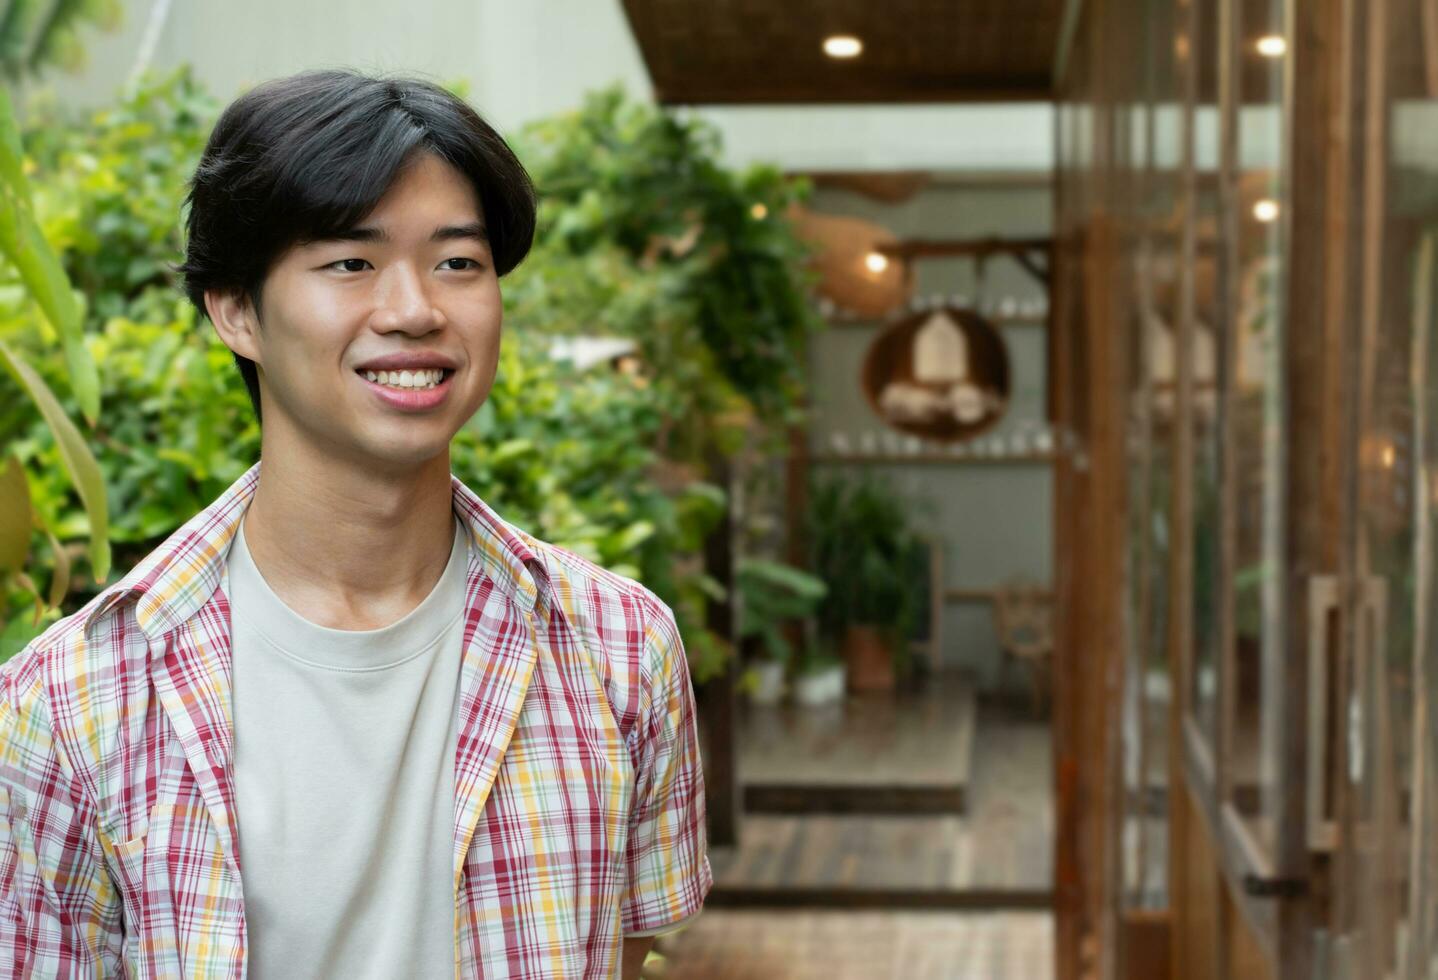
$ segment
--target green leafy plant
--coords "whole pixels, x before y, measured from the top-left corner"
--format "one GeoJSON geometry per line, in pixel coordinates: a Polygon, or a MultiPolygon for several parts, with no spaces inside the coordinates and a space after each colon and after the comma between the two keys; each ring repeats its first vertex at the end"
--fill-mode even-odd
{"type": "Polygon", "coordinates": [[[42,3],[32,0],[9,0],[0,16],[0,72],[11,82],[39,73],[50,65],[73,71],[84,63],[85,51],[79,40],[79,29],[82,24],[92,24],[107,30],[114,30],[120,23],[123,10],[119,0],[52,0],[42,3]]]}
{"type": "MultiPolygon", "coordinates": [[[[689,246],[666,241],[665,194],[729,218],[764,200],[776,215],[799,187],[768,170],[744,178],[717,167],[708,138],[694,137],[680,147],[690,156],[629,182],[618,170],[602,177],[625,202],[604,199],[619,212],[651,216],[653,252],[636,251],[643,220],[628,220],[626,234],[579,234],[570,213],[592,207],[583,195],[549,194],[537,248],[518,274],[505,280],[506,335],[490,400],[454,439],[451,461],[456,474],[514,524],[648,585],[674,608],[697,681],[723,670],[729,655],[725,639],[705,628],[705,604],[725,597],[725,589],[702,570],[703,544],[729,503],[696,462],[749,438],[756,415],[731,373],[781,405],[758,378],[795,369],[795,351],[728,351],[724,343],[748,343],[741,318],[769,302],[763,289],[719,306],[715,291],[732,273],[778,284],[775,310],[789,303],[797,319],[773,326],[765,343],[794,343],[809,325],[796,244],[784,223],[756,223],[730,242],[718,217],[689,246]],[[549,358],[549,344],[558,334],[618,332],[640,340],[648,369],[638,376],[601,367],[582,372],[549,358]],[[685,168],[694,168],[703,179],[683,185],[685,168]]],[[[90,442],[113,515],[102,536],[115,543],[114,563],[88,559],[73,540],[99,527],[66,477],[64,446],[36,414],[0,413],[0,439],[24,466],[35,519],[53,532],[52,560],[75,565],[71,591],[46,619],[72,612],[145,555],[181,523],[219,494],[257,458],[260,434],[228,349],[182,297],[171,268],[182,255],[179,205],[219,106],[182,70],[141,80],[122,103],[88,115],[38,110],[24,135],[35,216],[68,279],[82,289],[80,344],[64,349],[50,320],[36,312],[13,266],[0,266],[0,339],[29,364],[66,415],[84,414],[68,359],[74,349],[101,365],[95,395],[107,406],[90,442]]],[[[570,143],[563,126],[578,126],[574,147],[584,146],[609,112],[632,112],[641,130],[671,131],[656,108],[620,109],[611,100],[599,115],[570,115],[545,128],[551,151],[570,143]]],[[[9,611],[27,599],[15,582],[5,583],[0,661],[30,638],[9,611]]],[[[13,377],[0,373],[0,398],[18,404],[13,377]]],[[[548,163],[530,162],[545,188],[548,163]]],[[[0,535],[0,553],[20,538],[0,535]]],[[[566,174],[581,172],[567,150],[566,174]]]]}
{"type": "Polygon", "coordinates": [[[761,641],[763,650],[771,660],[786,663],[793,657],[793,648],[784,634],[786,624],[812,616],[829,590],[823,580],[780,562],[757,558],[746,558],[739,561],[736,570],[736,585],[740,598],[739,634],[741,639],[754,637],[761,641]]]}
{"type": "Polygon", "coordinates": [[[901,661],[907,656],[907,641],[926,609],[928,548],[924,540],[911,529],[905,503],[873,480],[816,479],[811,486],[806,534],[811,548],[811,568],[830,589],[819,609],[820,633],[836,648],[849,626],[878,627],[901,661]]]}
{"type": "MultiPolygon", "coordinates": [[[[64,359],[66,387],[72,390],[85,419],[93,426],[99,414],[99,386],[96,365],[83,341],[82,313],[62,265],[36,216],[21,137],[7,92],[0,90],[0,254],[5,260],[0,269],[0,289],[7,300],[0,309],[7,326],[18,321],[41,328],[52,352],[57,345],[64,359]]],[[[57,608],[69,587],[69,564],[49,524],[37,517],[25,473],[6,438],[3,463],[5,494],[0,497],[0,573],[6,585],[0,593],[0,613],[6,620],[3,643],[26,639],[41,627],[46,611],[57,608]],[[43,596],[29,572],[32,533],[42,531],[52,551],[52,572],[48,594],[43,596]],[[35,600],[36,616],[18,625],[9,622],[10,596],[19,588],[35,600]]],[[[0,365],[32,402],[57,447],[58,468],[80,496],[88,524],[91,565],[106,570],[112,560],[107,532],[108,503],[100,470],[84,438],[46,380],[32,366],[30,360],[0,337],[0,365]]]]}
{"type": "Polygon", "coordinates": [[[613,333],[638,342],[652,378],[675,397],[660,445],[671,458],[699,461],[716,445],[727,453],[736,450],[751,407],[777,431],[798,416],[806,339],[824,323],[808,302],[809,280],[802,263],[807,253],[784,213],[808,194],[808,185],[766,165],[735,172],[719,163],[719,133],[710,124],[629,99],[616,87],[590,94],[582,108],[527,127],[517,142],[541,194],[540,233],[534,256],[514,276],[506,295],[507,311],[529,327],[556,333],[613,333]]]}
{"type": "Polygon", "coordinates": [[[843,661],[834,651],[832,646],[823,642],[817,637],[813,637],[804,644],[796,661],[795,672],[800,676],[822,673],[831,669],[843,666],[843,661]]]}

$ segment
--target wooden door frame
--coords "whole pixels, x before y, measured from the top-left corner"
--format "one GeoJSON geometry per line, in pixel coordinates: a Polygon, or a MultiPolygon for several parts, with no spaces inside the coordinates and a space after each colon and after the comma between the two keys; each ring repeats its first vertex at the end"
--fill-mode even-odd
{"type": "MultiPolygon", "coordinates": [[[[1343,387],[1340,371],[1345,349],[1341,308],[1344,242],[1334,228],[1345,202],[1344,139],[1334,113],[1342,108],[1345,63],[1334,63],[1333,51],[1346,39],[1341,8],[1352,0],[1289,0],[1287,24],[1291,41],[1285,81],[1284,171],[1289,177],[1283,250],[1285,264],[1283,373],[1284,587],[1283,717],[1274,729],[1281,732],[1277,822],[1291,831],[1279,835],[1277,851],[1265,855],[1254,843],[1227,794],[1233,670],[1231,609],[1221,613],[1222,656],[1218,758],[1205,761],[1183,692],[1184,763],[1178,769],[1198,807],[1199,827],[1182,816],[1175,820],[1172,855],[1183,854],[1186,834],[1204,833],[1217,849],[1224,883],[1240,919],[1257,936],[1277,980],[1305,980],[1312,975],[1313,938],[1327,890],[1327,860],[1311,851],[1307,835],[1290,829],[1306,827],[1309,731],[1306,723],[1310,635],[1309,594],[1314,578],[1340,571],[1333,519],[1343,497],[1335,471],[1343,387]],[[1315,326],[1323,331],[1315,343],[1309,332],[1315,326]]],[[[1191,594],[1192,540],[1186,540],[1175,574],[1175,607],[1183,610],[1191,594]]],[[[1185,677],[1192,667],[1192,622],[1175,632],[1185,677]]],[[[1180,451],[1181,488],[1192,478],[1192,443],[1180,451]]],[[[1231,71],[1242,39],[1230,33],[1225,57],[1231,71]]],[[[1181,873],[1175,875],[1174,903],[1184,903],[1187,889],[1181,873]]],[[[1175,943],[1175,976],[1180,976],[1186,952],[1181,939],[1175,943]]],[[[1231,460],[1231,425],[1223,437],[1231,460]]],[[[1232,84],[1226,84],[1225,99],[1233,99],[1232,84]]],[[[1181,508],[1191,512],[1192,499],[1184,499],[1181,508]]],[[[1234,937],[1219,936],[1226,948],[1234,937]]]]}
{"type": "MultiPolygon", "coordinates": [[[[1061,620],[1056,666],[1055,725],[1057,976],[1069,980],[1090,968],[1105,977],[1114,964],[1100,941],[1111,937],[1112,898],[1119,884],[1109,836],[1120,815],[1111,786],[1114,689],[1122,684],[1121,599],[1112,585],[1121,566],[1124,506],[1122,424],[1121,350],[1111,344],[1115,326],[1104,317],[1113,302],[1102,276],[1115,231],[1099,219],[1102,209],[1065,212],[1072,177],[1060,171],[1056,196],[1060,273],[1056,278],[1053,370],[1056,420],[1086,435],[1087,471],[1064,464],[1056,470],[1055,521],[1061,620]]],[[[1341,571],[1333,529],[1339,516],[1337,438],[1341,420],[1345,256],[1342,226],[1347,200],[1348,133],[1343,118],[1351,59],[1340,61],[1355,0],[1288,0],[1284,144],[1287,150],[1285,322],[1293,326],[1282,349],[1287,438],[1283,446],[1285,615],[1283,687],[1292,695],[1282,721],[1281,768],[1300,790],[1309,760],[1303,698],[1308,678],[1308,593],[1313,577],[1341,571]]],[[[1188,424],[1174,427],[1169,625],[1174,684],[1169,745],[1170,891],[1176,925],[1195,886],[1183,857],[1192,834],[1203,834],[1217,850],[1244,858],[1218,861],[1224,891],[1238,913],[1232,922],[1267,922],[1268,958],[1279,980],[1310,977],[1314,927],[1324,920],[1328,858],[1309,850],[1306,834],[1286,834],[1267,868],[1246,849],[1246,836],[1220,804],[1219,758],[1206,751],[1189,723],[1192,646],[1194,436],[1188,424]],[[1306,889],[1306,898],[1280,898],[1306,889]]],[[[1071,68],[1081,35],[1088,69],[1103,61],[1094,4],[1071,0],[1060,62],[1071,68]]],[[[1183,227],[1177,351],[1192,350],[1195,240],[1191,219],[1183,227]]],[[[1195,199],[1192,111],[1196,81],[1191,67],[1186,76],[1183,158],[1185,214],[1195,199]]],[[[1176,415],[1191,420],[1194,401],[1193,365],[1179,357],[1176,415]]],[[[1280,792],[1279,821],[1302,828],[1307,816],[1304,792],[1280,792]]],[[[1174,977],[1201,952],[1182,928],[1173,929],[1174,977]]],[[[1092,147],[1103,148],[1103,111],[1095,111],[1092,147]]],[[[1231,68],[1241,40],[1230,32],[1225,63],[1231,68]]],[[[1079,98],[1106,97],[1091,85],[1079,98]]],[[[1059,113],[1055,122],[1061,144],[1065,117],[1059,113]]]]}

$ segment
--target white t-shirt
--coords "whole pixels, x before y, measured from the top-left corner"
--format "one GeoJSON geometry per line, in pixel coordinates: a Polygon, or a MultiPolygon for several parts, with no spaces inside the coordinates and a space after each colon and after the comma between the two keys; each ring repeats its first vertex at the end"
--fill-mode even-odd
{"type": "Polygon", "coordinates": [[[455,948],[453,873],[455,723],[469,540],[458,518],[449,562],[432,592],[405,617],[379,630],[334,630],[310,622],[285,605],[268,586],[245,545],[243,521],[232,543],[222,586],[229,598],[232,618],[234,756],[239,855],[248,935],[248,977],[256,979],[453,977],[455,948]]]}

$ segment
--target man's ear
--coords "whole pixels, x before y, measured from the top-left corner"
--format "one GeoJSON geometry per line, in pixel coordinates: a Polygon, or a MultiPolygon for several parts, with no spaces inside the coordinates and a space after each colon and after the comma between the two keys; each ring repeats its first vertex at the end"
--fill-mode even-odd
{"type": "Polygon", "coordinates": [[[205,290],[204,297],[210,318],[219,337],[232,351],[260,365],[258,337],[259,323],[257,314],[245,289],[219,290],[205,290]]]}

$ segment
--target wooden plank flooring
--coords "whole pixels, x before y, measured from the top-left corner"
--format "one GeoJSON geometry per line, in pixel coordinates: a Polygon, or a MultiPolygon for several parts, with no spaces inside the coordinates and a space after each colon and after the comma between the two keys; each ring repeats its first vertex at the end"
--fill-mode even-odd
{"type": "Polygon", "coordinates": [[[1047,723],[986,705],[977,712],[970,810],[965,816],[939,815],[890,816],[837,814],[745,814],[738,847],[710,849],[717,890],[750,893],[755,889],[867,889],[896,892],[942,889],[953,892],[998,893],[1009,891],[1025,896],[1023,905],[1036,893],[1049,893],[1053,874],[1053,819],[1050,733],[1047,723]]]}
{"type": "Polygon", "coordinates": [[[882,977],[909,980],[1050,980],[1053,976],[1053,924],[1048,912],[973,913],[933,912],[802,912],[705,910],[693,924],[679,933],[661,938],[656,947],[664,961],[645,968],[647,980],[877,980],[882,977]]]}

